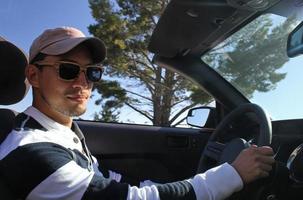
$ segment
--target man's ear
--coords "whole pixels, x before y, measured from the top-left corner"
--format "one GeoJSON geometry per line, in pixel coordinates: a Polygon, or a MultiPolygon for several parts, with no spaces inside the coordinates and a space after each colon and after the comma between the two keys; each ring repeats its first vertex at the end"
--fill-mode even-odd
{"type": "Polygon", "coordinates": [[[39,69],[34,65],[30,64],[29,63],[25,69],[25,74],[27,79],[32,86],[32,87],[39,88],[39,69]]]}

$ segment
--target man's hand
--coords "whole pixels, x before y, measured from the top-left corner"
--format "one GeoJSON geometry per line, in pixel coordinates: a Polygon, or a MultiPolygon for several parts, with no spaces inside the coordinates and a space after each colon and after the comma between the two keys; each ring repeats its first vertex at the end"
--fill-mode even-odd
{"type": "Polygon", "coordinates": [[[272,170],[272,166],[275,161],[273,157],[274,154],[272,148],[268,146],[257,147],[256,145],[252,145],[252,146],[248,148],[243,150],[237,157],[233,163],[231,164],[236,170],[238,172],[244,183],[245,184],[249,183],[259,178],[266,177],[268,176],[270,171],[272,170]]]}

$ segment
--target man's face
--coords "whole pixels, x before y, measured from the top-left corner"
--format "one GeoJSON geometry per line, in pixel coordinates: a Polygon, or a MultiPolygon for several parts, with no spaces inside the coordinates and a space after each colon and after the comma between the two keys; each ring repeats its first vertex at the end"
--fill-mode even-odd
{"type": "MultiPolygon", "coordinates": [[[[83,70],[77,78],[71,81],[67,81],[60,79],[57,71],[54,66],[43,66],[41,70],[39,70],[38,75],[38,81],[39,89],[37,87],[38,93],[34,95],[39,95],[41,96],[35,99],[42,102],[36,102],[40,105],[44,106],[43,105],[47,106],[50,112],[56,112],[62,114],[66,116],[78,116],[82,114],[86,111],[86,105],[89,98],[91,94],[93,83],[88,81],[83,70]]],[[[88,50],[84,47],[77,47],[65,55],[59,56],[46,56],[43,62],[51,63],[55,63],[57,61],[67,61],[71,62],[76,63],[82,66],[86,66],[92,64],[92,60],[88,50]]]]}

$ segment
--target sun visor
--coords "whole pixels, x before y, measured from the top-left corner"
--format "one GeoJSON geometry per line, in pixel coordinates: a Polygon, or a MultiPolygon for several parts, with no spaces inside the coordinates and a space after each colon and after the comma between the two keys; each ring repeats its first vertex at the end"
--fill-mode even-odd
{"type": "Polygon", "coordinates": [[[215,1],[211,0],[199,1],[186,0],[188,1],[172,0],[168,5],[165,11],[159,20],[157,25],[152,35],[149,45],[149,51],[156,54],[166,57],[173,57],[177,55],[182,55],[186,54],[198,46],[203,49],[209,47],[209,44],[203,44],[206,40],[221,28],[223,23],[234,15],[237,9],[230,6],[224,1],[215,1]]]}

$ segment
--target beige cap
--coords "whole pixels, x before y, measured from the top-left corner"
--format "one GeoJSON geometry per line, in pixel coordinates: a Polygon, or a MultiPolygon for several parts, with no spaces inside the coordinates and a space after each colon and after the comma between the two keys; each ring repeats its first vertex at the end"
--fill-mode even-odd
{"type": "Polygon", "coordinates": [[[87,37],[79,30],[75,28],[71,27],[59,27],[61,28],[49,29],[45,30],[43,33],[34,40],[30,48],[29,62],[31,63],[36,56],[40,53],[43,53],[49,55],[60,55],[68,52],[80,44],[85,42],[90,50],[92,54],[93,59],[96,64],[104,60],[106,56],[106,48],[104,44],[100,39],[93,37],[87,37]]]}

